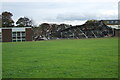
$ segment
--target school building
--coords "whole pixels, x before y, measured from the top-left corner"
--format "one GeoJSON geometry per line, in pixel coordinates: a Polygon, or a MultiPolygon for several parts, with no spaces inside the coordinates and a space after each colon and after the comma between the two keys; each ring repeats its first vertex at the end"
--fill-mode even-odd
{"type": "Polygon", "coordinates": [[[28,41],[32,41],[33,39],[32,38],[33,32],[31,27],[13,27],[9,28],[0,28],[0,42],[17,42],[28,41]]]}

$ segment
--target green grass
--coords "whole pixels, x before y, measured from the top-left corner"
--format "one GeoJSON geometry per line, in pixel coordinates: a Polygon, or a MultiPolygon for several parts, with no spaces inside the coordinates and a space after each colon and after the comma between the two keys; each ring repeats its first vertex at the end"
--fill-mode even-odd
{"type": "Polygon", "coordinates": [[[3,43],[3,78],[117,78],[118,76],[118,39],[116,38],[101,38],[99,39],[88,39],[68,40],[55,40],[47,41],[27,42],[19,42],[3,43]]]}

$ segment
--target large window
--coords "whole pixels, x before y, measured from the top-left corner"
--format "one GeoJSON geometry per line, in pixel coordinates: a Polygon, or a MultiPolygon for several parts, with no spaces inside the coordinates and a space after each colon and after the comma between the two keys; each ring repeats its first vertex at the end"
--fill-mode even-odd
{"type": "Polygon", "coordinates": [[[14,42],[18,42],[25,41],[25,35],[26,37],[25,32],[12,32],[12,41],[14,42]]]}
{"type": "Polygon", "coordinates": [[[112,25],[114,22],[115,21],[111,21],[112,25]]]}
{"type": "Polygon", "coordinates": [[[119,23],[118,22],[117,20],[116,20],[111,20],[106,22],[109,24],[119,23]]]}
{"type": "Polygon", "coordinates": [[[115,22],[116,23],[118,23],[117,19],[115,22]]]}
{"type": "Polygon", "coordinates": [[[2,42],[2,33],[0,31],[0,42],[2,42]]]}

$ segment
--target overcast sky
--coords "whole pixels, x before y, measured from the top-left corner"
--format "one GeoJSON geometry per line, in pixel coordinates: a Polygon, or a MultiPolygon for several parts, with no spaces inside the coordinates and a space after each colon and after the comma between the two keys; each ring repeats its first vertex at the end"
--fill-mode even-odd
{"type": "Polygon", "coordinates": [[[25,16],[31,19],[33,19],[35,24],[40,24],[44,22],[53,23],[65,23],[74,25],[83,24],[86,20],[93,19],[99,19],[97,20],[106,19],[117,19],[118,17],[118,1],[120,0],[2,0],[4,1],[0,1],[1,2],[3,2],[0,4],[2,7],[2,9],[0,9],[0,12],[7,11],[11,12],[13,14],[13,18],[15,22],[18,18],[25,16]]]}

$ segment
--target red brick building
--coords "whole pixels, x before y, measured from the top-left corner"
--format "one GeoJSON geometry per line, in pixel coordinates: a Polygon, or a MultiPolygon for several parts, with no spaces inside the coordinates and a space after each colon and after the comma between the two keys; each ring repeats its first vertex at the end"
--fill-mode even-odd
{"type": "Polygon", "coordinates": [[[28,41],[32,41],[32,38],[33,32],[31,27],[15,27],[13,28],[0,28],[0,42],[17,42],[28,41]]]}

